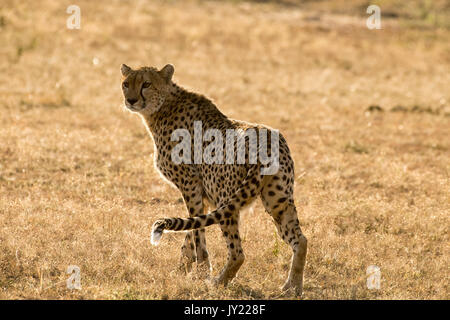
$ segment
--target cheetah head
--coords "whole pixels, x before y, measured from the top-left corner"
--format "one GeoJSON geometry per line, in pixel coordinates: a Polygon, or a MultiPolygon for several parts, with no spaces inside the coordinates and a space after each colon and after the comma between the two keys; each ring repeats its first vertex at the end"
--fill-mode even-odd
{"type": "Polygon", "coordinates": [[[169,64],[164,67],[159,71],[155,68],[149,67],[144,67],[137,70],[132,69],[123,63],[121,67],[121,72],[123,76],[122,87],[125,101],[125,105],[130,111],[139,113],[143,115],[152,114],[158,111],[166,99],[172,86],[172,76],[174,72],[174,67],[169,64]]]}

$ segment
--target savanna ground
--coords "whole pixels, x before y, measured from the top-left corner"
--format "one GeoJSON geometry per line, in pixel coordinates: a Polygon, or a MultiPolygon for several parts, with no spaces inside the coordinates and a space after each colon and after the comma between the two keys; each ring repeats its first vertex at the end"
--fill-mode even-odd
{"type": "MultiPolygon", "coordinates": [[[[275,227],[259,202],[241,214],[241,228],[246,260],[234,282],[227,288],[213,288],[193,274],[184,277],[177,272],[183,234],[166,233],[158,247],[150,246],[149,233],[154,219],[165,216],[187,216],[179,193],[160,179],[153,166],[153,145],[139,118],[123,109],[119,67],[122,62],[131,66],[175,64],[175,82],[212,98],[223,112],[233,118],[263,123],[281,130],[289,144],[296,166],[296,199],[302,228],[309,240],[304,292],[304,299],[449,299],[449,286],[450,52],[449,6],[447,1],[373,1],[381,6],[382,30],[369,30],[366,26],[368,1],[264,1],[260,3],[236,1],[1,1],[0,17],[0,299],[34,298],[51,299],[261,299],[298,298],[279,294],[289,267],[290,248],[277,237],[275,227]],[[66,29],[67,5],[76,4],[81,7],[81,30],[66,29]],[[381,290],[366,289],[366,267],[377,264],[381,270],[381,290]],[[66,289],[67,266],[76,264],[81,270],[81,290],[66,289]]],[[[215,276],[226,260],[226,246],[217,225],[206,231],[215,276]]]]}

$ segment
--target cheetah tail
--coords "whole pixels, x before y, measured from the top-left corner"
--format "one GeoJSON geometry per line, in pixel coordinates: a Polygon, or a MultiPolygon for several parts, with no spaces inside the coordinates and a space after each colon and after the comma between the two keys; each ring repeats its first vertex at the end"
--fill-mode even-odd
{"type": "Polygon", "coordinates": [[[151,234],[151,242],[154,246],[158,244],[162,236],[163,232],[176,231],[185,231],[203,228],[215,224],[236,223],[236,221],[233,217],[241,208],[252,202],[259,193],[262,187],[262,177],[259,173],[259,166],[254,166],[249,171],[242,185],[234,195],[222,206],[205,215],[201,215],[188,218],[175,218],[177,217],[159,219],[153,224],[151,234]]]}
{"type": "Polygon", "coordinates": [[[159,219],[153,224],[151,234],[151,244],[158,245],[163,233],[173,231],[175,232],[180,231],[184,231],[202,228],[215,224],[220,223],[222,216],[220,213],[216,212],[217,210],[207,214],[189,218],[175,218],[177,217],[159,219]]]}

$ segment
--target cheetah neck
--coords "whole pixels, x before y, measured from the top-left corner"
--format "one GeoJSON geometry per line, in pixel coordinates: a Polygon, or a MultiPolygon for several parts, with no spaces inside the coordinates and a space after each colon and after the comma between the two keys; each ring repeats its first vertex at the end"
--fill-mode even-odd
{"type": "Polygon", "coordinates": [[[149,114],[140,114],[144,123],[149,131],[153,134],[155,134],[156,128],[158,126],[157,121],[160,117],[164,115],[176,101],[177,97],[182,95],[183,91],[187,91],[182,88],[174,83],[173,83],[167,94],[160,108],[156,112],[149,114]]]}
{"type": "MultiPolygon", "coordinates": [[[[141,114],[142,118],[147,129],[157,146],[170,143],[170,136],[173,130],[181,128],[180,125],[185,129],[189,130],[193,129],[194,120],[189,118],[185,113],[189,114],[189,108],[196,110],[195,120],[204,120],[203,117],[207,118],[212,116],[219,117],[222,121],[226,121],[227,117],[220,112],[211,100],[202,95],[189,91],[173,83],[161,107],[155,112],[151,114],[141,114]],[[185,119],[182,124],[178,121],[185,119]]],[[[193,110],[190,115],[193,116],[193,110]]]]}
{"type": "Polygon", "coordinates": [[[162,105],[157,111],[151,114],[141,114],[143,121],[152,137],[154,138],[160,135],[161,128],[166,126],[161,122],[169,122],[177,114],[174,111],[178,105],[184,104],[187,100],[191,100],[195,97],[200,97],[200,95],[193,93],[174,83],[173,82],[171,87],[170,87],[162,105]]]}

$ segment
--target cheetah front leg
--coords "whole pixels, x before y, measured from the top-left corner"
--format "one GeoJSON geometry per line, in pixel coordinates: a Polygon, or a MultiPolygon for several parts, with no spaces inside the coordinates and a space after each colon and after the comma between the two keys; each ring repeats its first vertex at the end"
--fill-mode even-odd
{"type": "MultiPolygon", "coordinates": [[[[205,228],[200,229],[187,232],[184,243],[181,249],[181,259],[180,268],[186,272],[190,272],[192,268],[192,263],[197,261],[197,268],[201,276],[208,277],[211,267],[206,246],[205,228]]],[[[204,207],[202,199],[202,194],[200,185],[194,187],[191,189],[183,190],[182,193],[190,217],[198,216],[204,214],[204,207]]]]}
{"type": "Polygon", "coordinates": [[[193,239],[193,232],[189,230],[186,234],[184,243],[181,248],[181,253],[180,264],[179,268],[181,272],[186,273],[187,273],[191,272],[192,268],[192,264],[196,261],[195,246],[192,237],[193,239]]]}
{"type": "Polygon", "coordinates": [[[239,213],[235,213],[231,218],[224,220],[220,222],[220,226],[223,236],[226,240],[227,245],[228,249],[228,256],[227,261],[223,269],[218,277],[213,281],[216,285],[220,284],[227,285],[236,275],[239,269],[243,263],[245,258],[241,244],[241,240],[239,234],[239,230],[238,226],[239,220],[239,213]]]}

